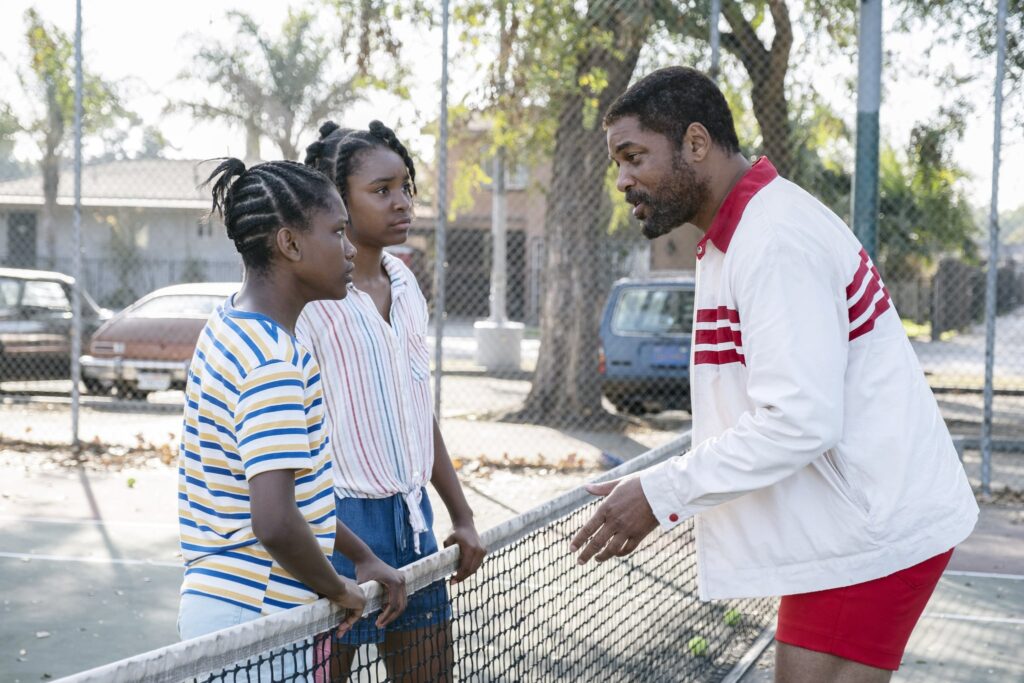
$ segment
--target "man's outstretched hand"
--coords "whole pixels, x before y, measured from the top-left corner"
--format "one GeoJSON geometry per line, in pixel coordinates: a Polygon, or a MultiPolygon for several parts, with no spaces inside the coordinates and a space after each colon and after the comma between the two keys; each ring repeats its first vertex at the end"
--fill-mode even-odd
{"type": "Polygon", "coordinates": [[[596,484],[589,484],[585,487],[591,494],[605,497],[590,519],[571,540],[570,549],[574,553],[583,548],[578,557],[578,564],[584,564],[593,557],[599,562],[615,557],[622,557],[634,551],[643,539],[658,526],[658,522],[644,494],[639,478],[633,477],[596,484]]]}

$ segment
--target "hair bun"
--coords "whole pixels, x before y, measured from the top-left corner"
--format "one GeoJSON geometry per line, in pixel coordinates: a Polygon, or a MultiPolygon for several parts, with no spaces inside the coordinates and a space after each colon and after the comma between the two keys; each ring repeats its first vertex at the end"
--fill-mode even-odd
{"type": "Polygon", "coordinates": [[[304,160],[304,164],[308,166],[315,166],[323,154],[324,146],[323,142],[317,141],[310,144],[306,147],[306,154],[304,160]]]}
{"type": "Polygon", "coordinates": [[[329,120],[322,124],[319,129],[320,140],[324,139],[332,133],[340,128],[338,124],[331,120],[329,120]]]}
{"type": "Polygon", "coordinates": [[[378,120],[374,120],[370,122],[368,130],[374,136],[386,141],[397,140],[397,137],[393,130],[378,120]]]}
{"type": "Polygon", "coordinates": [[[208,177],[204,185],[210,184],[216,178],[211,191],[213,203],[211,213],[220,213],[222,217],[230,200],[229,192],[235,178],[242,176],[247,170],[244,162],[236,158],[221,158],[221,162],[208,177]]]}

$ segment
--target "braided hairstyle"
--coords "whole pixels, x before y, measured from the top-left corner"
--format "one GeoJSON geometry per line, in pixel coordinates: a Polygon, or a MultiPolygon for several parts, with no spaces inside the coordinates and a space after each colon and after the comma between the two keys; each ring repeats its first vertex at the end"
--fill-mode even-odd
{"type": "Polygon", "coordinates": [[[233,241],[247,269],[258,272],[268,269],[272,255],[272,239],[279,229],[287,225],[303,229],[308,228],[310,218],[315,209],[330,209],[333,189],[330,179],[308,167],[293,161],[274,161],[259,164],[247,169],[241,160],[234,158],[224,158],[205,182],[205,186],[216,179],[212,187],[213,206],[211,213],[221,215],[229,238],[233,241]]]}
{"type": "Polygon", "coordinates": [[[403,161],[408,171],[412,189],[412,195],[416,194],[415,178],[416,174],[414,163],[407,149],[398,139],[393,130],[379,121],[375,120],[370,123],[368,130],[359,130],[344,128],[332,121],[328,121],[319,128],[320,139],[306,147],[305,164],[321,172],[333,181],[344,200],[348,198],[347,178],[358,170],[360,157],[364,151],[378,147],[384,147],[396,153],[403,161]]]}

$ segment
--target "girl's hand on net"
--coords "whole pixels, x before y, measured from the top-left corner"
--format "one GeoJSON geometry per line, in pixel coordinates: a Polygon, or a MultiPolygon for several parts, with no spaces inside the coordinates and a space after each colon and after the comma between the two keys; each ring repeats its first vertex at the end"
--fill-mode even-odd
{"type": "Polygon", "coordinates": [[[329,598],[332,602],[346,611],[346,615],[337,628],[337,635],[341,635],[348,631],[361,617],[367,600],[360,587],[353,581],[340,577],[343,585],[343,592],[329,598]]]}
{"type": "Polygon", "coordinates": [[[473,523],[455,525],[453,532],[445,540],[443,544],[445,548],[458,543],[460,551],[459,563],[455,574],[452,579],[452,583],[457,583],[469,577],[478,570],[487,552],[480,539],[473,523]]]}
{"type": "Polygon", "coordinates": [[[370,581],[376,581],[384,587],[386,594],[384,605],[375,623],[378,628],[382,628],[396,619],[405,610],[407,603],[407,597],[405,579],[401,573],[375,556],[362,562],[355,564],[356,578],[359,583],[370,581]]]}

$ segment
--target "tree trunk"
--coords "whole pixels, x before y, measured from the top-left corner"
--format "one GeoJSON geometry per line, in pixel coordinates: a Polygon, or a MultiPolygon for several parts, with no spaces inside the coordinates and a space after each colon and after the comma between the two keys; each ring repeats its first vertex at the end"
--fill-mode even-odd
{"type": "Polygon", "coordinates": [[[722,36],[722,46],[740,59],[752,82],[751,96],[754,114],[762,134],[763,151],[783,176],[792,177],[794,169],[793,139],[785,90],[785,82],[793,40],[792,26],[785,0],[769,0],[768,4],[774,24],[775,34],[769,47],[765,47],[735,0],[728,0],[722,4],[722,12],[732,31],[722,36]]]}
{"type": "Polygon", "coordinates": [[[64,134],[64,117],[57,98],[56,86],[49,84],[46,89],[47,103],[47,122],[48,128],[45,134],[43,156],[41,161],[44,201],[40,222],[45,248],[46,267],[52,269],[56,268],[56,213],[60,166],[60,159],[58,149],[64,134]]]}
{"type": "Polygon", "coordinates": [[[254,121],[246,121],[245,127],[246,137],[246,149],[244,161],[247,167],[259,162],[261,155],[260,149],[261,133],[258,124],[254,121]]]}
{"type": "Polygon", "coordinates": [[[788,104],[784,88],[784,74],[777,77],[770,74],[760,78],[754,78],[751,95],[754,113],[762,133],[764,154],[770,159],[781,175],[792,179],[794,170],[793,165],[794,158],[793,141],[788,111],[788,104]]]}
{"type": "Polygon", "coordinates": [[[594,110],[588,108],[589,94],[576,92],[563,99],[556,132],[552,177],[548,198],[545,232],[546,261],[543,272],[540,321],[542,342],[531,390],[524,407],[523,416],[550,423],[583,424],[601,412],[600,378],[597,372],[600,316],[612,280],[609,251],[604,248],[612,208],[604,180],[608,166],[606,137],[599,118],[615,98],[627,88],[643,44],[647,26],[623,26],[620,17],[604,8],[596,24],[602,29],[614,32],[618,56],[603,47],[592,46],[583,56],[577,71],[579,77],[599,68],[607,72],[608,84],[597,98],[597,121],[588,121],[594,110]]]}

